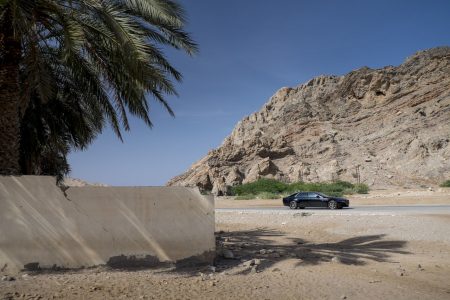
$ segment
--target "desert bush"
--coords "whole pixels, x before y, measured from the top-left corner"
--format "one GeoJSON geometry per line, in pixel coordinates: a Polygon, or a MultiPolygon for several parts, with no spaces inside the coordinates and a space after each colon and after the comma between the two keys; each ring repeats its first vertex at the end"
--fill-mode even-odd
{"type": "Polygon", "coordinates": [[[281,194],[279,193],[261,192],[263,193],[260,193],[256,196],[260,199],[277,199],[281,198],[281,194]]]}
{"type": "Polygon", "coordinates": [[[232,193],[237,196],[252,195],[254,198],[256,194],[261,199],[274,199],[283,197],[299,191],[312,191],[321,192],[330,196],[335,196],[339,197],[345,194],[349,195],[354,193],[367,194],[369,189],[366,184],[354,184],[344,181],[338,181],[330,183],[313,183],[297,182],[288,184],[272,179],[259,179],[257,181],[233,187],[232,193]]]}
{"type": "Polygon", "coordinates": [[[254,195],[264,192],[280,194],[282,192],[286,190],[287,184],[281,182],[276,180],[270,179],[263,179],[258,180],[254,182],[244,184],[233,187],[232,190],[233,194],[240,196],[241,195],[253,194],[254,195]]]}
{"type": "Polygon", "coordinates": [[[350,189],[354,187],[354,184],[351,183],[346,181],[339,180],[333,183],[343,187],[350,189]]]}
{"type": "Polygon", "coordinates": [[[308,183],[300,182],[289,184],[288,191],[292,193],[298,191],[312,191],[321,192],[328,195],[333,196],[342,196],[344,193],[344,191],[348,191],[349,189],[353,189],[354,185],[352,183],[344,181],[338,181],[331,183],[308,183]]]}
{"type": "Polygon", "coordinates": [[[348,188],[344,190],[343,189],[343,194],[346,195],[351,195],[355,194],[355,192],[353,188],[348,188]]]}
{"type": "Polygon", "coordinates": [[[443,182],[440,186],[441,187],[450,187],[450,180],[447,180],[443,182]]]}
{"type": "Polygon", "coordinates": [[[369,190],[369,189],[368,185],[362,183],[360,184],[356,184],[354,187],[354,191],[359,194],[367,194],[369,190]]]}

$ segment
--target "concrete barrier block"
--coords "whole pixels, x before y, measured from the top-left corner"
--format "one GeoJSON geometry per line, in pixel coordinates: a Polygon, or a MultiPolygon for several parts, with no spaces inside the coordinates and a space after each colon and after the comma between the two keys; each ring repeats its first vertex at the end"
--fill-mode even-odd
{"type": "Polygon", "coordinates": [[[25,268],[50,268],[54,266],[66,268],[75,268],[106,264],[112,267],[150,267],[169,264],[211,263],[214,258],[215,248],[214,227],[214,203],[212,198],[201,195],[197,189],[178,187],[72,187],[65,191],[66,196],[55,184],[55,178],[43,176],[1,176],[0,181],[0,271],[5,272],[14,272],[25,268]]]}

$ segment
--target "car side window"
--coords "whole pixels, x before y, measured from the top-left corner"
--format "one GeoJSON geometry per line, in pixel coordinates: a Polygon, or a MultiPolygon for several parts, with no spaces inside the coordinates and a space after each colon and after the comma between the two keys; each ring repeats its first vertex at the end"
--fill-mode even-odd
{"type": "Polygon", "coordinates": [[[310,192],[309,194],[308,192],[308,198],[316,198],[317,196],[317,194],[315,193],[310,192]]]}

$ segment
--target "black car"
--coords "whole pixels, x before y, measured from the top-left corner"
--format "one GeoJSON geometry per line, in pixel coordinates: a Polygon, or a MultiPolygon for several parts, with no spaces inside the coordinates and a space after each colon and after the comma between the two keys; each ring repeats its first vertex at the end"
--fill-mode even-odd
{"type": "Polygon", "coordinates": [[[283,198],[283,205],[288,206],[292,209],[296,209],[298,208],[302,209],[306,207],[327,207],[330,209],[340,209],[344,207],[349,207],[349,200],[344,198],[328,196],[324,194],[317,192],[299,192],[283,198]]]}

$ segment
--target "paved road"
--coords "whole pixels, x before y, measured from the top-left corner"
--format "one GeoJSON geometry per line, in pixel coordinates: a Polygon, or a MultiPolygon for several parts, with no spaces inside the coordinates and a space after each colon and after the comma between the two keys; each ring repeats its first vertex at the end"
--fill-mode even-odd
{"type": "Polygon", "coordinates": [[[285,214],[304,213],[328,215],[388,215],[411,214],[450,214],[450,205],[422,205],[388,206],[366,205],[364,206],[355,206],[338,210],[330,210],[326,208],[315,208],[292,210],[287,207],[260,207],[238,208],[219,208],[215,210],[218,212],[238,212],[261,213],[272,213],[285,214]]]}

